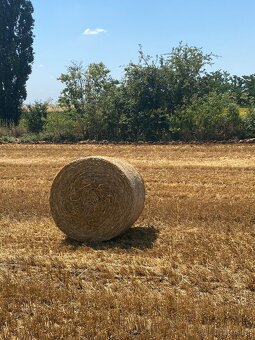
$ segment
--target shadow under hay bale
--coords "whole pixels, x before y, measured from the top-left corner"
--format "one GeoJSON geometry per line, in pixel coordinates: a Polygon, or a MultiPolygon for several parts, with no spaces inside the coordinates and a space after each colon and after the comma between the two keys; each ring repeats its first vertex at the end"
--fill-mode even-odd
{"type": "Polygon", "coordinates": [[[134,227],[130,229],[124,234],[113,239],[108,241],[98,242],[80,242],[67,237],[62,241],[63,245],[70,247],[74,250],[80,249],[82,247],[86,246],[94,249],[95,250],[120,249],[139,249],[143,250],[152,248],[154,244],[157,239],[159,231],[153,226],[146,227],[134,227]]]}

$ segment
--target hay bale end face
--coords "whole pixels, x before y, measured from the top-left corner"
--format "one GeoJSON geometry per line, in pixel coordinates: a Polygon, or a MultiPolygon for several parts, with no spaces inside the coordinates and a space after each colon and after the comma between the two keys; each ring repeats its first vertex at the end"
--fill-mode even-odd
{"type": "Polygon", "coordinates": [[[53,181],[50,193],[50,206],[53,218],[58,228],[62,230],[68,237],[80,241],[103,241],[111,239],[121,234],[131,227],[138,218],[143,210],[145,197],[144,183],[142,177],[135,168],[125,161],[119,159],[107,157],[86,157],[72,162],[61,169],[53,181]]]}

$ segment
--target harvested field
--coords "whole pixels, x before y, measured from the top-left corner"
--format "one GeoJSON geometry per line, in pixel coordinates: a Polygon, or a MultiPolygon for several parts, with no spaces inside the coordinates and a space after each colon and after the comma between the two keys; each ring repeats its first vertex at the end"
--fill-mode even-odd
{"type": "Polygon", "coordinates": [[[0,145],[0,339],[188,339],[255,339],[255,145],[196,145],[162,146],[142,145],[138,146],[84,145],[0,145]],[[145,208],[135,227],[130,229],[125,235],[109,242],[90,244],[83,244],[69,240],[56,228],[50,215],[48,199],[52,181],[56,173],[67,163],[77,158],[91,155],[113,156],[125,159],[137,168],[144,177],[146,189],[146,199],[145,208]]]}

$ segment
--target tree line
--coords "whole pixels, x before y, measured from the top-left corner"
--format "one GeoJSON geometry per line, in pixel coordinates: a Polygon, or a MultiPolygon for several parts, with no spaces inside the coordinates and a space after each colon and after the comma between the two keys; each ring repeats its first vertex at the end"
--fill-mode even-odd
{"type": "Polygon", "coordinates": [[[72,138],[117,141],[158,141],[181,140],[187,141],[194,140],[218,140],[234,138],[243,138],[255,136],[255,115],[254,111],[255,91],[255,74],[248,76],[234,76],[222,70],[208,72],[209,67],[213,64],[215,57],[212,53],[207,54],[200,48],[181,43],[168,54],[154,57],[145,55],[140,45],[138,63],[130,62],[124,69],[124,74],[121,80],[113,79],[110,70],[102,63],[93,63],[84,68],[82,64],[73,62],[59,78],[64,87],[59,99],[63,111],[50,114],[45,124],[45,130],[49,132],[58,131],[59,138],[72,138]]]}
{"type": "Polygon", "coordinates": [[[34,59],[33,44],[33,7],[30,0],[0,0],[0,121],[8,125],[22,126],[30,133],[37,134],[40,138],[58,140],[82,140],[137,141],[202,140],[216,140],[255,137],[255,74],[242,76],[232,75],[223,70],[209,71],[217,56],[206,53],[200,48],[181,43],[167,54],[154,57],[145,54],[140,45],[138,63],[131,62],[126,66],[121,79],[114,79],[109,69],[102,63],[93,63],[85,67],[81,63],[72,62],[65,72],[58,77],[64,88],[60,95],[58,103],[62,110],[57,111],[49,111],[48,103],[39,101],[27,106],[25,110],[22,104],[26,98],[26,82],[31,72],[31,67],[34,59]]]}

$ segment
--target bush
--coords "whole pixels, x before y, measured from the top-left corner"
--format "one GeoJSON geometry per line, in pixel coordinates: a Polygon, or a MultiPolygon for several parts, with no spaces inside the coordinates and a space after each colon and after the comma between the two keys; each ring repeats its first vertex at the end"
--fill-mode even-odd
{"type": "Polygon", "coordinates": [[[47,111],[49,103],[47,102],[35,101],[33,105],[28,105],[24,111],[23,109],[23,113],[21,117],[21,121],[24,126],[27,127],[28,131],[32,133],[39,133],[43,130],[44,122],[47,116],[47,111]]]}
{"type": "Polygon", "coordinates": [[[239,115],[239,110],[237,105],[231,101],[230,95],[226,94],[220,95],[214,92],[212,92],[200,98],[196,96],[192,99],[191,103],[186,104],[180,108],[175,119],[175,126],[171,126],[171,130],[179,131],[177,137],[186,141],[195,140],[199,140],[203,141],[210,140],[219,140],[232,138],[238,136],[240,132],[241,119],[239,115]]]}
{"type": "Polygon", "coordinates": [[[73,141],[77,139],[78,138],[77,133],[76,125],[75,122],[69,112],[61,111],[51,111],[53,112],[49,112],[45,121],[44,128],[44,133],[46,137],[46,139],[50,139],[54,141],[58,141],[69,140],[73,141]]]}
{"type": "Polygon", "coordinates": [[[228,103],[227,107],[223,112],[221,116],[221,118],[219,126],[219,130],[221,134],[220,136],[224,139],[229,139],[237,137],[240,137],[242,133],[242,120],[240,116],[240,111],[238,105],[234,103],[230,102],[231,103],[228,103]]]}
{"type": "Polygon", "coordinates": [[[244,137],[247,138],[254,138],[255,136],[255,108],[253,107],[254,108],[249,108],[245,114],[245,115],[242,116],[243,129],[244,137]]]}

